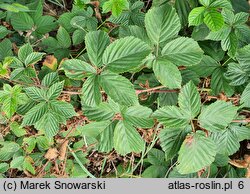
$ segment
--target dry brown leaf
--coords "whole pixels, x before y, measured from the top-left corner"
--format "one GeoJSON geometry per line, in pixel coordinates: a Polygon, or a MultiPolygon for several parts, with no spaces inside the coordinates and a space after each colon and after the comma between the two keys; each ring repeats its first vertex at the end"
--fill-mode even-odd
{"type": "Polygon", "coordinates": [[[247,168],[246,177],[246,178],[250,178],[250,168],[247,168]]]}
{"type": "Polygon", "coordinates": [[[228,101],[228,97],[223,93],[220,93],[219,95],[219,99],[223,101],[227,101],[226,102],[228,101]]]}
{"type": "Polygon", "coordinates": [[[248,167],[248,163],[246,161],[242,160],[230,160],[229,163],[234,166],[238,168],[247,168],[248,167]]]}
{"type": "Polygon", "coordinates": [[[244,159],[249,165],[250,167],[250,155],[246,155],[248,154],[244,155],[244,159]]]}
{"type": "Polygon", "coordinates": [[[65,140],[61,146],[60,150],[59,151],[59,158],[58,156],[59,160],[64,160],[66,155],[67,147],[69,141],[67,139],[66,142],[65,140]]]}
{"type": "Polygon", "coordinates": [[[46,58],[43,63],[44,66],[46,66],[52,70],[56,70],[58,65],[57,62],[57,60],[54,55],[50,55],[46,56],[46,58]]]}
{"type": "Polygon", "coordinates": [[[49,160],[52,160],[57,158],[58,156],[58,150],[55,148],[50,148],[47,152],[44,157],[49,160]]]}

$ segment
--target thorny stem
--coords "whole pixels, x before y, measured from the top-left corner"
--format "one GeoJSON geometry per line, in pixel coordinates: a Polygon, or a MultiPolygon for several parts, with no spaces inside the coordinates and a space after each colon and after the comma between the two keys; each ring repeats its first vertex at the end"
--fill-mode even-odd
{"type": "Polygon", "coordinates": [[[137,95],[142,93],[149,92],[153,92],[158,91],[160,93],[159,91],[164,92],[162,91],[169,92],[176,92],[180,91],[178,89],[176,90],[158,90],[166,87],[164,86],[159,86],[157,87],[156,87],[144,90],[136,90],[136,93],[137,95]]]}
{"type": "Polygon", "coordinates": [[[73,91],[62,91],[62,93],[72,95],[78,95],[83,94],[81,92],[73,91]]]}
{"type": "Polygon", "coordinates": [[[236,123],[243,123],[248,122],[249,123],[250,122],[250,118],[245,118],[247,119],[239,120],[234,120],[231,122],[236,123]]]}

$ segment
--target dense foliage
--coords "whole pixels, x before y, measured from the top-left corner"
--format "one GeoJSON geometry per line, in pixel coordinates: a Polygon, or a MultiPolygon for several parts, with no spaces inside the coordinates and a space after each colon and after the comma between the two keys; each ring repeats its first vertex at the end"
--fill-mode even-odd
{"type": "Polygon", "coordinates": [[[250,51],[249,2],[245,0],[146,0],[102,0],[98,1],[84,0],[67,1],[61,0],[0,0],[0,133],[0,172],[2,177],[163,177],[250,177],[250,51]]]}

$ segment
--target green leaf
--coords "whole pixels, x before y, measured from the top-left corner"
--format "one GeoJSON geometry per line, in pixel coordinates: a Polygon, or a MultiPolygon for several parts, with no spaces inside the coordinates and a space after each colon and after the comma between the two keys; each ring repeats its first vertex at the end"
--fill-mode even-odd
{"type": "Polygon", "coordinates": [[[47,15],[43,16],[41,16],[35,20],[35,24],[37,28],[36,27],[36,32],[40,34],[45,34],[53,30],[57,27],[57,23],[55,18],[51,16],[47,15]]]}
{"type": "Polygon", "coordinates": [[[212,75],[211,86],[212,91],[214,95],[218,95],[220,92],[224,92],[225,94],[229,96],[233,95],[234,91],[234,87],[229,85],[229,81],[225,78],[224,73],[225,73],[225,69],[222,67],[218,67],[220,68],[215,69],[212,75]]]}
{"type": "Polygon", "coordinates": [[[120,73],[128,71],[131,71],[138,68],[138,67],[142,66],[142,60],[146,58],[150,53],[151,49],[150,48],[146,43],[139,39],[134,37],[125,37],[127,38],[122,38],[117,40],[108,46],[103,55],[103,62],[106,66],[107,64],[108,69],[116,73],[120,73]]]}
{"type": "Polygon", "coordinates": [[[23,166],[23,168],[32,174],[35,175],[36,173],[35,169],[32,165],[30,161],[26,158],[24,161],[23,166]]]}
{"type": "Polygon", "coordinates": [[[9,169],[9,164],[7,163],[0,163],[0,173],[4,173],[8,171],[9,169]]]}
{"type": "Polygon", "coordinates": [[[53,73],[49,73],[45,76],[44,77],[41,84],[46,87],[49,87],[54,84],[58,82],[59,82],[59,77],[57,72],[51,72],[53,73]]]}
{"type": "Polygon", "coordinates": [[[87,174],[82,168],[79,164],[74,163],[73,167],[72,168],[72,172],[70,176],[70,178],[87,178],[88,176],[87,174]]]}
{"type": "Polygon", "coordinates": [[[220,29],[221,30],[215,31],[211,31],[206,38],[207,39],[213,40],[216,41],[222,40],[226,39],[229,35],[231,31],[231,27],[227,26],[226,24],[225,26],[220,29]]]}
{"type": "Polygon", "coordinates": [[[201,106],[201,102],[200,95],[196,87],[191,80],[189,83],[184,86],[181,90],[178,98],[178,102],[179,106],[182,110],[182,111],[189,119],[193,119],[194,118],[199,114],[201,106]]]}
{"type": "Polygon", "coordinates": [[[148,35],[150,39],[154,44],[159,46],[160,44],[165,42],[168,40],[176,37],[181,28],[180,20],[174,8],[170,5],[166,4],[166,5],[159,7],[154,7],[149,10],[146,14],[145,19],[145,25],[147,32],[148,35]]]}
{"type": "Polygon", "coordinates": [[[212,75],[212,74],[217,67],[219,67],[219,66],[218,62],[211,57],[206,55],[204,55],[201,62],[197,65],[189,67],[189,69],[190,69],[198,74],[199,76],[203,77],[207,77],[211,75],[212,75]]]}
{"type": "Polygon", "coordinates": [[[78,30],[75,30],[72,36],[72,39],[73,45],[77,45],[82,43],[84,41],[86,32],[80,29],[76,29],[78,30]]]}
{"type": "Polygon", "coordinates": [[[71,45],[71,39],[69,33],[61,26],[58,30],[56,37],[60,46],[63,48],[69,48],[71,45]]]}
{"type": "Polygon", "coordinates": [[[20,92],[22,88],[18,85],[16,85],[13,87],[7,84],[4,84],[3,86],[3,90],[0,90],[0,104],[2,104],[1,109],[1,111],[8,117],[6,118],[11,118],[16,111],[17,111],[18,105],[23,104],[26,102],[27,98],[27,96],[20,92]]]}
{"type": "Polygon", "coordinates": [[[144,26],[144,21],[145,15],[142,11],[143,7],[144,7],[144,3],[140,1],[133,1],[131,2],[130,3],[129,10],[126,10],[121,13],[118,17],[112,16],[108,19],[109,21],[110,22],[115,24],[118,25],[124,26],[129,25],[133,25],[140,26],[140,27],[144,26]]]}
{"type": "Polygon", "coordinates": [[[49,149],[50,147],[50,143],[49,138],[48,138],[44,136],[39,136],[36,138],[37,144],[37,145],[40,151],[44,151],[49,149]]]}
{"type": "Polygon", "coordinates": [[[32,108],[25,114],[23,119],[22,126],[29,125],[27,126],[33,125],[42,118],[45,113],[46,113],[48,109],[48,104],[46,102],[42,102],[32,108]]]}
{"type": "Polygon", "coordinates": [[[154,112],[153,116],[158,119],[158,121],[168,128],[178,128],[185,127],[187,126],[189,122],[189,118],[185,115],[179,107],[173,106],[166,106],[164,107],[159,109],[155,112],[154,112]]]}
{"type": "Polygon", "coordinates": [[[236,57],[239,62],[239,63],[243,64],[248,65],[250,64],[250,54],[249,52],[250,48],[250,44],[249,44],[244,47],[238,50],[236,54],[236,57]]]}
{"type": "Polygon", "coordinates": [[[122,155],[125,155],[131,152],[135,152],[138,153],[144,150],[144,141],[134,127],[133,127],[129,124],[122,121],[119,121],[116,126],[115,128],[114,135],[114,147],[117,152],[122,155]]]}
{"type": "Polygon", "coordinates": [[[164,58],[168,60],[177,65],[191,66],[197,64],[201,61],[203,56],[203,52],[201,48],[199,46],[197,42],[190,38],[182,37],[180,37],[166,44],[162,50],[163,59],[164,58]]]}
{"type": "Polygon", "coordinates": [[[60,82],[54,84],[48,89],[47,94],[47,99],[50,100],[58,98],[62,91],[64,86],[64,81],[60,82]]]}
{"type": "Polygon", "coordinates": [[[87,52],[87,53],[92,64],[98,67],[102,66],[102,58],[104,51],[109,44],[110,42],[109,37],[107,33],[102,31],[95,31],[93,32],[88,32],[90,33],[86,34],[85,41],[87,52]]]}
{"type": "Polygon", "coordinates": [[[125,10],[129,8],[129,2],[126,0],[110,0],[106,1],[103,5],[103,12],[106,13],[110,11],[111,11],[113,16],[117,17],[121,14],[123,10],[125,10]]]}
{"type": "Polygon", "coordinates": [[[138,104],[138,99],[135,92],[134,88],[132,84],[129,80],[122,76],[116,74],[110,73],[104,73],[99,76],[99,82],[102,87],[107,94],[116,102],[122,105],[126,105],[131,106],[129,105],[134,105],[138,104]]]}
{"type": "Polygon", "coordinates": [[[216,31],[220,30],[223,26],[224,24],[224,20],[222,15],[215,9],[211,9],[211,10],[205,12],[204,22],[208,27],[211,31],[216,31]]]}
{"type": "Polygon", "coordinates": [[[97,29],[97,26],[98,22],[96,18],[91,16],[93,15],[93,9],[90,7],[88,7],[86,12],[85,12],[84,16],[76,16],[71,19],[70,23],[73,27],[81,30],[86,32],[86,30],[91,31],[93,31],[97,29]],[[89,13],[86,13],[87,12],[89,13]]]}
{"type": "Polygon", "coordinates": [[[24,90],[28,97],[35,101],[41,102],[39,101],[45,101],[46,99],[46,92],[42,89],[35,87],[28,87],[24,89],[24,90]]]}
{"type": "Polygon", "coordinates": [[[191,127],[188,127],[183,130],[184,129],[171,129],[165,128],[161,130],[159,134],[160,144],[162,148],[165,153],[165,157],[167,161],[171,159],[175,156],[176,156],[188,132],[191,132],[191,127]]]}
{"type": "Polygon", "coordinates": [[[1,1],[0,8],[6,10],[10,12],[17,12],[15,13],[22,12],[28,12],[29,10],[29,8],[21,4],[17,3],[13,3],[9,4],[11,2],[9,1],[10,2],[6,1],[4,1],[9,3],[2,3],[1,1]]]}
{"type": "Polygon", "coordinates": [[[205,132],[199,131],[198,132],[188,135],[182,145],[179,152],[178,163],[177,168],[179,173],[183,174],[187,174],[196,172],[208,166],[215,160],[216,150],[216,146],[214,142],[211,138],[205,136],[205,132]]]}
{"type": "Polygon", "coordinates": [[[240,126],[235,124],[231,124],[229,127],[229,129],[233,131],[237,136],[237,138],[239,142],[247,139],[250,139],[250,128],[246,126],[240,126]]]}
{"type": "Polygon", "coordinates": [[[15,158],[11,161],[10,166],[10,168],[15,168],[19,170],[23,170],[23,165],[25,157],[24,156],[20,156],[15,158]]]}
{"type": "Polygon", "coordinates": [[[65,28],[68,32],[73,32],[74,30],[73,26],[70,24],[71,19],[75,16],[75,14],[71,12],[66,12],[61,15],[60,16],[58,20],[59,25],[60,25],[65,28]]]}
{"type": "Polygon", "coordinates": [[[7,141],[3,142],[1,140],[0,145],[1,145],[0,152],[0,161],[7,161],[11,159],[14,155],[20,148],[19,144],[15,143],[16,142],[11,142],[7,141]]]}
{"type": "Polygon", "coordinates": [[[151,41],[149,39],[145,29],[141,27],[134,25],[130,25],[128,26],[123,26],[120,28],[119,29],[119,36],[120,38],[124,38],[128,36],[133,36],[140,39],[146,43],[149,43],[147,44],[151,45],[151,41]]]}
{"type": "Polygon", "coordinates": [[[153,70],[157,79],[159,80],[159,82],[170,89],[172,89],[181,88],[182,79],[181,74],[179,70],[176,65],[174,65],[171,61],[165,60],[156,60],[153,64],[153,70]]]}
{"type": "Polygon", "coordinates": [[[199,75],[195,72],[189,69],[183,69],[181,72],[182,80],[182,84],[186,84],[190,81],[191,81],[196,85],[198,85],[201,81],[199,75]]]}
{"type": "Polygon", "coordinates": [[[12,97],[7,97],[7,98],[3,100],[2,109],[2,110],[6,115],[9,118],[11,118],[16,111],[17,109],[18,104],[17,103],[17,99],[12,97]]]}
{"type": "Polygon", "coordinates": [[[98,147],[98,151],[102,152],[106,152],[107,153],[111,151],[113,149],[114,145],[114,137],[113,139],[114,134],[115,122],[114,122],[109,125],[109,126],[104,129],[102,133],[98,136],[98,143],[99,141],[98,147]]]}
{"type": "Polygon", "coordinates": [[[84,103],[82,107],[84,113],[88,118],[89,119],[93,121],[99,121],[112,119],[115,113],[109,104],[105,103],[100,103],[99,105],[94,107],[88,106],[87,107],[84,103]]]}
{"type": "Polygon", "coordinates": [[[199,7],[192,9],[192,10],[189,14],[188,20],[189,22],[189,26],[197,26],[202,24],[203,22],[204,17],[205,7],[199,7]]]}
{"type": "Polygon", "coordinates": [[[209,6],[210,4],[213,0],[199,0],[200,3],[205,6],[209,6]]]}
{"type": "Polygon", "coordinates": [[[235,25],[241,24],[245,24],[248,20],[249,16],[249,13],[241,12],[239,13],[238,13],[234,16],[233,23],[235,25]]]}
{"type": "Polygon", "coordinates": [[[0,39],[2,39],[6,36],[12,32],[10,31],[6,28],[7,27],[2,26],[0,26],[0,39]]]}
{"type": "Polygon", "coordinates": [[[221,154],[228,155],[228,156],[234,154],[240,147],[240,146],[236,133],[230,129],[228,129],[222,132],[212,133],[211,139],[212,138],[216,144],[217,148],[217,152],[221,154]]]}
{"type": "Polygon", "coordinates": [[[176,0],[175,3],[174,7],[175,7],[181,22],[182,26],[187,26],[188,24],[188,16],[191,10],[191,7],[188,0],[176,0]]]}
{"type": "Polygon", "coordinates": [[[29,54],[30,54],[34,51],[33,50],[32,46],[28,43],[29,44],[24,44],[23,47],[22,45],[18,51],[18,57],[22,62],[26,62],[25,61],[29,54]]]}
{"type": "Polygon", "coordinates": [[[81,98],[84,103],[89,106],[95,106],[100,104],[101,100],[101,95],[100,88],[98,80],[98,76],[97,75],[93,75],[89,77],[88,77],[83,84],[82,89],[82,93],[81,98]]]}
{"type": "Polygon", "coordinates": [[[73,106],[69,103],[62,101],[53,100],[49,102],[49,103],[51,110],[59,115],[60,115],[66,118],[67,119],[72,118],[70,117],[76,116],[76,113],[73,106]]]}
{"type": "Polygon", "coordinates": [[[150,166],[144,170],[141,176],[143,178],[164,178],[164,177],[167,172],[167,167],[162,165],[152,165],[150,166]]]}
{"type": "Polygon", "coordinates": [[[246,107],[250,108],[250,82],[245,88],[241,96],[240,102],[241,106],[242,107],[246,107]]]}
{"type": "Polygon", "coordinates": [[[230,124],[236,115],[237,113],[238,108],[234,106],[229,102],[221,101],[216,101],[215,103],[211,104],[203,109],[198,119],[199,122],[201,127],[210,131],[215,131],[215,132],[223,130],[230,124]]]}
{"type": "Polygon", "coordinates": [[[219,167],[227,166],[229,161],[229,157],[226,155],[220,154],[216,154],[215,160],[214,163],[219,167]]]}
{"type": "Polygon", "coordinates": [[[11,23],[14,29],[18,31],[18,30],[23,31],[30,30],[32,29],[34,25],[34,21],[33,20],[29,14],[24,12],[19,12],[17,13],[13,13],[11,16],[11,23]]]}
{"type": "Polygon", "coordinates": [[[77,59],[71,59],[69,60],[64,61],[62,66],[65,72],[66,76],[72,79],[75,79],[80,80],[91,75],[96,73],[96,69],[87,63],[81,60],[77,59]]]}
{"type": "Polygon", "coordinates": [[[231,2],[233,6],[233,9],[234,7],[236,13],[241,12],[241,11],[244,12],[248,12],[249,10],[249,5],[247,1],[235,0],[231,0],[231,2]]]}
{"type": "MultiPolygon", "coordinates": [[[[238,39],[238,41],[243,42],[249,43],[250,41],[250,37],[248,35],[250,32],[250,28],[246,25],[237,25],[235,28],[235,34],[238,39]]],[[[237,45],[238,47],[238,44],[237,45]]]]}
{"type": "Polygon", "coordinates": [[[147,156],[148,161],[152,164],[155,165],[164,165],[165,162],[164,157],[164,152],[155,148],[152,148],[149,152],[147,156]]]}
{"type": "Polygon", "coordinates": [[[42,58],[45,54],[46,53],[33,52],[27,56],[24,62],[26,66],[34,64],[41,60],[42,58]]]}
{"type": "MultiPolygon", "coordinates": [[[[111,123],[111,121],[101,121],[97,122],[93,122],[86,125],[77,127],[77,130],[84,136],[90,137],[97,138],[97,136],[101,134],[111,123]]],[[[111,138],[110,136],[109,138],[111,138]]]]}
{"type": "Polygon", "coordinates": [[[226,73],[225,72],[225,77],[231,80],[230,85],[234,86],[238,86],[243,84],[247,82],[249,79],[249,77],[250,69],[248,65],[243,65],[236,63],[232,63],[228,64],[228,69],[226,73]]]}
{"type": "Polygon", "coordinates": [[[222,9],[221,13],[225,21],[225,23],[231,26],[233,25],[234,18],[235,16],[233,11],[226,9],[222,9]]]}
{"type": "Polygon", "coordinates": [[[12,48],[12,42],[8,39],[3,39],[5,40],[1,40],[0,45],[0,61],[3,61],[5,57],[8,57],[13,55],[12,48]]]}
{"type": "Polygon", "coordinates": [[[174,93],[160,93],[158,98],[160,107],[164,106],[173,105],[177,105],[178,99],[178,93],[176,92],[172,92],[174,93]]]}
{"type": "Polygon", "coordinates": [[[125,121],[132,125],[136,127],[147,128],[151,128],[154,124],[153,118],[150,118],[152,113],[152,110],[149,108],[143,106],[139,106],[140,105],[136,106],[132,106],[122,111],[122,115],[124,120],[125,121]]]}
{"type": "Polygon", "coordinates": [[[231,2],[228,0],[215,0],[217,1],[213,1],[210,5],[210,7],[217,8],[222,8],[226,9],[233,10],[233,8],[231,2]]]}
{"type": "Polygon", "coordinates": [[[45,134],[47,137],[51,137],[55,136],[58,132],[60,128],[59,127],[59,121],[57,117],[57,116],[50,112],[46,112],[48,113],[44,114],[38,122],[36,122],[35,127],[36,128],[45,132],[45,134]]]}
{"type": "Polygon", "coordinates": [[[221,43],[222,48],[225,52],[227,50],[229,51],[228,54],[231,58],[234,58],[237,50],[238,48],[239,42],[237,37],[235,33],[230,33],[228,37],[227,35],[227,38],[222,40],[221,43]]]}
{"type": "Polygon", "coordinates": [[[13,134],[18,137],[21,137],[27,134],[26,130],[20,126],[17,122],[14,122],[10,124],[10,129],[13,134]]]}

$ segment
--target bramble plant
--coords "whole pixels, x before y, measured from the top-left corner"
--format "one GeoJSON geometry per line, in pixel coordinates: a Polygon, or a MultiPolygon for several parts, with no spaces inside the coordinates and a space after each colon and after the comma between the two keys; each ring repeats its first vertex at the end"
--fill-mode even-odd
{"type": "Polygon", "coordinates": [[[19,5],[14,1],[5,1],[0,4],[0,110],[0,129],[1,133],[0,150],[0,172],[2,177],[147,177],[155,178],[222,177],[250,177],[249,161],[250,119],[250,49],[249,8],[248,1],[212,0],[179,0],[169,1],[111,0],[105,1],[75,0],[71,5],[65,1],[24,0],[19,5]]]}

